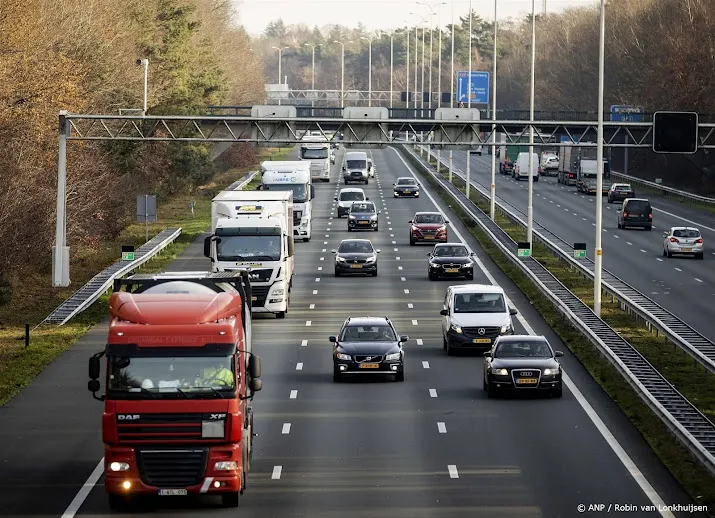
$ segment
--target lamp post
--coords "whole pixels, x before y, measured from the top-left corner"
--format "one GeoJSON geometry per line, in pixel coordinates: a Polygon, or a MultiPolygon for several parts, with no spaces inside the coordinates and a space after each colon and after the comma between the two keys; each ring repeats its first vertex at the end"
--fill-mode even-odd
{"type": "MultiPolygon", "coordinates": [[[[533,162],[534,146],[534,127],[530,124],[529,139],[529,160],[528,183],[527,229],[527,235],[526,240],[529,244],[530,251],[533,249],[532,243],[533,227],[533,172],[534,166],[533,162]]],[[[535,20],[536,0],[532,0],[532,29],[531,52],[531,74],[530,97],[530,121],[534,121],[535,66],[535,37],[536,29],[535,20]]]]}
{"type": "MultiPolygon", "coordinates": [[[[429,78],[429,91],[428,96],[429,108],[432,109],[432,94],[433,96],[432,86],[433,54],[433,18],[436,13],[434,7],[426,2],[417,2],[417,3],[426,7],[430,10],[430,18],[429,22],[430,30],[430,56],[429,65],[430,69],[429,78]]],[[[440,30],[440,42],[439,46],[440,54],[439,58],[440,62],[438,69],[438,78],[441,78],[441,28],[440,30]]],[[[440,2],[437,6],[446,5],[446,2],[440,2]]]]}
{"type": "Polygon", "coordinates": [[[321,44],[315,45],[309,43],[305,43],[304,46],[308,46],[312,48],[312,77],[311,90],[315,91],[315,50],[317,46],[321,46],[319,45],[321,44]]]}
{"type": "Polygon", "coordinates": [[[278,50],[278,84],[282,83],[281,77],[282,79],[282,51],[289,48],[290,47],[278,47],[272,46],[272,49],[278,50]]]}
{"type": "MultiPolygon", "coordinates": [[[[493,78],[492,97],[492,120],[496,121],[497,115],[496,109],[497,109],[496,101],[497,91],[497,0],[494,0],[494,26],[493,49],[493,69],[492,74],[493,78]]],[[[490,204],[490,217],[494,222],[495,218],[496,176],[496,125],[495,121],[492,125],[492,139],[491,160],[491,181],[490,204]]]]}
{"type": "Polygon", "coordinates": [[[602,213],[603,165],[603,115],[604,93],[604,84],[605,10],[605,0],[600,0],[600,19],[599,52],[598,107],[597,152],[596,220],[594,279],[594,313],[600,317],[601,309],[601,286],[602,264],[602,213]]]}
{"type": "MultiPolygon", "coordinates": [[[[454,104],[455,86],[454,61],[455,39],[454,12],[454,0],[452,0],[451,33],[451,62],[450,85],[450,108],[452,108],[454,104]]],[[[453,151],[450,147],[449,164],[450,162],[449,173],[449,182],[452,183],[453,173],[453,151]]]]}
{"type": "Polygon", "coordinates": [[[368,65],[369,72],[369,76],[368,83],[369,81],[368,90],[368,106],[371,107],[372,93],[372,83],[371,79],[372,61],[372,38],[364,37],[360,37],[360,39],[368,41],[369,45],[369,67],[368,65]]]}
{"type": "Polygon", "coordinates": [[[333,43],[337,43],[341,45],[341,102],[341,108],[344,108],[345,95],[344,88],[344,43],[333,39],[333,43]]]}
{"type": "MultiPolygon", "coordinates": [[[[468,78],[467,101],[467,107],[471,109],[471,97],[472,51],[472,0],[469,0],[469,21],[468,28],[469,32],[468,43],[468,78]]],[[[470,176],[471,164],[471,153],[470,149],[467,149],[466,156],[467,160],[466,169],[466,185],[465,189],[467,198],[468,200],[470,196],[470,184],[471,180],[470,176]]]]}
{"type": "Polygon", "coordinates": [[[137,59],[137,65],[143,66],[143,73],[144,77],[143,82],[143,111],[142,115],[146,116],[147,111],[148,85],[148,71],[149,59],[137,59]]]}

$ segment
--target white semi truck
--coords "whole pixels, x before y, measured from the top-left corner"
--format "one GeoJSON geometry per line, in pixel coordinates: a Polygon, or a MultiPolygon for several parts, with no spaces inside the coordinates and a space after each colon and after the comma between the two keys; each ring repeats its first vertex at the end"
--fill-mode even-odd
{"type": "Polygon", "coordinates": [[[293,231],[295,237],[306,242],[310,241],[312,224],[312,200],[314,196],[314,186],[312,185],[310,165],[305,161],[265,161],[261,164],[262,172],[260,189],[264,191],[291,191],[293,195],[293,231]]]}
{"type": "Polygon", "coordinates": [[[311,135],[305,134],[302,139],[300,146],[300,158],[310,163],[311,178],[325,182],[329,182],[330,178],[331,156],[331,148],[327,138],[321,135],[311,135]]]}
{"type": "Polygon", "coordinates": [[[289,191],[222,191],[212,201],[212,220],[211,235],[204,240],[204,255],[210,258],[213,272],[235,271],[248,268],[252,291],[252,313],[273,313],[279,318],[284,318],[287,312],[294,268],[293,205],[293,194],[289,191]]]}

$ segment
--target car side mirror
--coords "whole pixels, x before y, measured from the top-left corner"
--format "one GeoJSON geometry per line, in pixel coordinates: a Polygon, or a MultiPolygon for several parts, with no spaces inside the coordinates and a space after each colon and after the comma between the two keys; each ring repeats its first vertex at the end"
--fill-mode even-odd
{"type": "Polygon", "coordinates": [[[338,201],[338,198],[336,197],[335,196],[334,201],[338,201]]]}
{"type": "Polygon", "coordinates": [[[492,357],[492,355],[491,351],[487,351],[483,353],[483,356],[486,357],[492,357]]]}
{"type": "Polygon", "coordinates": [[[394,186],[396,186],[396,183],[391,184],[394,186]]]}
{"type": "Polygon", "coordinates": [[[444,223],[446,225],[450,223],[449,221],[445,220],[444,223]]]}
{"type": "Polygon", "coordinates": [[[330,335],[332,336],[329,336],[329,342],[333,343],[337,343],[337,338],[338,337],[330,335]]]}
{"type": "Polygon", "coordinates": [[[371,199],[368,197],[366,197],[365,200],[368,201],[371,199]]]}
{"type": "Polygon", "coordinates": [[[409,224],[412,224],[413,222],[413,220],[408,221],[409,224]]]}
{"type": "Polygon", "coordinates": [[[443,316],[447,316],[449,315],[449,311],[447,309],[443,309],[440,311],[440,315],[443,316]]]}
{"type": "Polygon", "coordinates": [[[344,166],[342,166],[342,171],[346,171],[346,167],[344,166]]]}
{"type": "Polygon", "coordinates": [[[92,380],[98,380],[100,376],[100,360],[97,356],[93,356],[89,358],[89,378],[92,380]]]}
{"type": "Polygon", "coordinates": [[[338,252],[336,251],[338,250],[334,249],[330,251],[332,252],[331,253],[335,254],[338,252]]]}
{"type": "Polygon", "coordinates": [[[252,378],[260,378],[262,371],[261,365],[261,361],[260,357],[255,355],[251,355],[249,362],[249,373],[252,378]]]}
{"type": "Polygon", "coordinates": [[[399,341],[401,342],[405,342],[409,340],[409,336],[407,335],[402,335],[399,337],[399,341]]]}
{"type": "Polygon", "coordinates": [[[668,235],[668,232],[664,232],[663,235],[663,237],[668,237],[669,233],[668,235]]]}
{"type": "Polygon", "coordinates": [[[561,351],[555,351],[554,356],[557,357],[563,357],[564,355],[565,354],[561,351]]]}
{"type": "Polygon", "coordinates": [[[517,310],[513,308],[509,308],[509,314],[512,316],[519,314],[517,310]]]}
{"type": "Polygon", "coordinates": [[[261,390],[262,388],[262,380],[261,380],[257,378],[253,378],[250,382],[250,388],[252,392],[257,392],[261,390]]]}
{"type": "Polygon", "coordinates": [[[381,250],[380,249],[376,249],[375,252],[379,254],[380,252],[381,254],[381,250]]]}
{"type": "Polygon", "coordinates": [[[380,214],[383,212],[380,210],[379,209],[377,213],[380,214]]]}

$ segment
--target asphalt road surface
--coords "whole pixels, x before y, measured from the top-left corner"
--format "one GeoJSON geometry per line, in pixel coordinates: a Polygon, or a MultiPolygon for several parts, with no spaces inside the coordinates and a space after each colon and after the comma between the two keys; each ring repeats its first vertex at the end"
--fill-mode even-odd
{"type": "MultiPolygon", "coordinates": [[[[466,239],[490,273],[476,269],[474,283],[497,283],[504,287],[519,315],[517,331],[547,335],[555,349],[566,352],[562,362],[569,379],[562,399],[509,398],[489,400],[482,390],[480,356],[447,357],[442,348],[439,313],[447,285],[463,281],[428,281],[425,246],[408,246],[408,222],[415,211],[440,209],[424,189],[420,199],[393,199],[391,187],[396,177],[412,174],[393,149],[372,150],[378,177],[363,188],[382,210],[379,232],[348,233],[346,219],[335,219],[333,198],[341,185],[332,183],[316,185],[313,239],[308,243],[296,243],[296,271],[290,309],[285,321],[270,316],[254,319],[253,350],[263,358],[263,389],[254,399],[256,437],[253,466],[239,509],[222,509],[217,498],[161,498],[139,505],[130,516],[298,518],[369,517],[569,518],[579,515],[578,504],[686,504],[690,502],[637,433],[509,280],[492,264],[456,217],[447,211],[451,240],[466,239]],[[383,379],[332,383],[330,334],[336,334],[345,317],[363,315],[388,315],[402,334],[408,334],[405,383],[383,379]],[[381,251],[378,277],[334,277],[330,250],[347,237],[370,237],[381,251]]],[[[104,345],[106,325],[98,325],[47,369],[26,390],[0,411],[0,515],[23,517],[91,517],[122,516],[109,511],[101,476],[101,404],[86,390],[87,358],[104,345]]],[[[172,270],[207,270],[200,239],[168,268],[172,270]]],[[[629,516],[673,516],[635,509],[629,516]]]]}

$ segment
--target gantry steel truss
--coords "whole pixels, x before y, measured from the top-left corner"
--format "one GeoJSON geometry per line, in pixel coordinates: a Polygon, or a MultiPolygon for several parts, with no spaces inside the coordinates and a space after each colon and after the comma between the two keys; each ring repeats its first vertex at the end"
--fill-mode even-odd
{"type": "MultiPolygon", "coordinates": [[[[69,249],[66,238],[66,146],[68,141],[76,140],[93,141],[249,142],[272,147],[288,147],[299,143],[305,131],[318,131],[330,140],[340,140],[344,145],[352,147],[384,147],[393,143],[403,143],[407,140],[425,143],[437,148],[454,149],[470,149],[477,146],[498,146],[515,143],[524,144],[533,127],[535,147],[560,145],[593,147],[597,139],[597,123],[590,121],[520,121],[408,119],[367,119],[222,116],[152,116],[130,115],[84,115],[61,112],[59,118],[59,143],[56,241],[53,250],[53,287],[69,287],[69,249]],[[493,133],[505,134],[504,140],[497,138],[495,144],[491,142],[493,133]],[[570,142],[563,144],[559,141],[565,136],[570,142]]],[[[652,122],[603,122],[603,142],[607,147],[652,148],[653,128],[652,122]]],[[[715,149],[715,123],[699,124],[699,148],[715,149]]]]}

